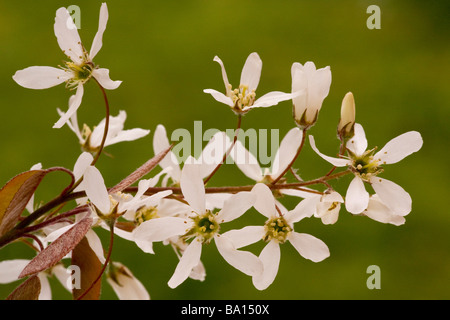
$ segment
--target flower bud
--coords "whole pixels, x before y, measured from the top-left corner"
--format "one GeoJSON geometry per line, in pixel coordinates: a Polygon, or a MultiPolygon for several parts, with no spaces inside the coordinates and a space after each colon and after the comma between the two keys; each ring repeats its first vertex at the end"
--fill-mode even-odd
{"type": "Polygon", "coordinates": [[[328,95],[331,83],[331,74],[330,67],[328,67],[317,69],[313,62],[307,62],[303,65],[297,62],[292,65],[291,72],[292,77],[293,111],[294,120],[300,128],[308,128],[314,125],[317,120],[323,101],[328,95]]]}
{"type": "Polygon", "coordinates": [[[355,103],[353,95],[350,91],[344,97],[342,102],[341,109],[341,116],[340,121],[337,128],[339,137],[346,138],[352,137],[354,133],[355,115],[355,103]]]}

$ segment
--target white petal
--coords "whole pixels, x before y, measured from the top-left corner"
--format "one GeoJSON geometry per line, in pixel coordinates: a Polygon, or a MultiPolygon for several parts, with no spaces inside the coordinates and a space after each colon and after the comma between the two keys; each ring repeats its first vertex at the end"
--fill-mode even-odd
{"type": "MultiPolygon", "coordinates": [[[[153,139],[153,147],[155,155],[169,148],[170,144],[167,135],[165,127],[162,125],[158,125],[156,128],[153,139]]],[[[181,170],[177,160],[173,152],[169,151],[167,155],[158,163],[163,169],[167,168],[171,168],[170,176],[175,180],[179,182],[181,175],[181,170]]]]}
{"type": "Polygon", "coordinates": [[[263,226],[247,226],[243,228],[238,230],[230,230],[221,235],[226,237],[231,240],[235,248],[240,248],[257,242],[263,239],[265,231],[263,226]]]}
{"type": "Polygon", "coordinates": [[[120,132],[114,137],[110,139],[109,139],[105,142],[105,146],[107,146],[126,141],[133,141],[141,138],[144,137],[150,133],[150,130],[147,130],[139,128],[135,128],[128,130],[124,130],[120,132]]]}
{"type": "Polygon", "coordinates": [[[222,210],[216,216],[219,223],[231,221],[239,217],[252,207],[257,197],[251,192],[240,192],[233,195],[225,202],[222,210]]]}
{"type": "Polygon", "coordinates": [[[263,179],[262,170],[255,156],[246,149],[238,139],[230,153],[230,155],[239,169],[243,172],[246,176],[255,181],[260,181],[263,179]]]}
{"type": "Polygon", "coordinates": [[[98,53],[102,46],[102,40],[104,31],[105,31],[108,19],[108,11],[106,3],[102,3],[100,10],[99,21],[99,25],[98,30],[93,40],[90,51],[89,57],[92,61],[96,55],[98,53]]]}
{"type": "Polygon", "coordinates": [[[149,220],[142,223],[133,231],[133,236],[136,241],[153,242],[162,241],[172,237],[185,234],[192,226],[192,222],[188,221],[188,220],[176,217],[163,217],[149,220]]]}
{"type": "Polygon", "coordinates": [[[273,218],[271,217],[277,216],[277,211],[275,205],[275,200],[271,190],[263,183],[257,183],[253,188],[251,192],[256,195],[256,200],[254,206],[256,210],[268,218],[273,218]]]}
{"type": "Polygon", "coordinates": [[[281,142],[274,159],[272,164],[271,171],[271,176],[276,179],[289,165],[292,161],[297,153],[302,141],[303,132],[298,128],[293,128],[287,133],[281,142]]]}
{"type": "Polygon", "coordinates": [[[347,211],[354,214],[359,214],[367,208],[369,200],[369,193],[366,191],[363,180],[359,177],[355,176],[348,187],[346,195],[345,204],[347,211]]]}
{"type": "Polygon", "coordinates": [[[73,21],[73,20],[66,8],[59,8],[56,12],[54,27],[54,31],[59,45],[62,50],[71,60],[77,64],[79,64],[82,62],[82,58],[84,54],[77,28],[73,21]]]}
{"type": "Polygon", "coordinates": [[[276,241],[270,241],[264,248],[260,254],[259,258],[263,264],[263,273],[257,275],[252,278],[254,286],[259,290],[264,290],[273,283],[277,275],[280,261],[281,253],[279,245],[276,241]]]}
{"type": "Polygon", "coordinates": [[[278,91],[274,91],[266,94],[262,96],[255,101],[253,105],[246,107],[243,108],[243,111],[245,111],[252,108],[263,107],[268,107],[276,105],[280,102],[292,99],[293,95],[290,93],[286,93],[278,91]]]}
{"type": "Polygon", "coordinates": [[[19,280],[18,276],[19,276],[23,269],[27,266],[30,261],[31,260],[19,259],[14,259],[16,260],[11,260],[1,261],[0,264],[0,284],[5,284],[13,282],[19,280]]]}
{"type": "Polygon", "coordinates": [[[368,143],[365,134],[363,127],[358,123],[355,123],[354,128],[354,136],[346,143],[346,147],[351,151],[354,153],[359,156],[363,154],[366,151],[368,143]]]}
{"type": "Polygon", "coordinates": [[[94,69],[93,73],[92,71],[92,76],[99,82],[102,87],[109,90],[113,90],[118,88],[122,82],[118,80],[116,81],[111,80],[109,74],[109,69],[101,68],[97,69],[94,69]]]}
{"type": "Polygon", "coordinates": [[[342,167],[346,166],[350,164],[350,161],[346,159],[342,159],[338,158],[330,157],[323,154],[318,150],[315,144],[314,137],[310,135],[309,138],[310,144],[313,150],[321,157],[325,160],[337,167],[342,167]]]}
{"type": "Polygon", "coordinates": [[[52,298],[52,296],[50,284],[46,273],[44,272],[39,272],[37,275],[40,281],[41,288],[40,291],[39,295],[38,300],[51,300],[52,298]]]}
{"type": "Polygon", "coordinates": [[[240,251],[236,249],[231,241],[227,237],[223,235],[219,235],[214,237],[217,248],[219,252],[226,261],[235,268],[244,273],[248,275],[253,276],[257,275],[261,273],[263,268],[261,262],[257,256],[252,253],[245,251],[240,251]]]}
{"type": "Polygon", "coordinates": [[[248,90],[252,91],[257,89],[259,82],[261,74],[262,66],[262,61],[257,53],[253,51],[248,57],[245,63],[242,71],[240,80],[240,84],[248,86],[248,90]]]}
{"type": "Polygon", "coordinates": [[[213,61],[218,62],[221,68],[222,76],[224,83],[226,91],[226,95],[229,96],[231,90],[230,88],[230,84],[228,80],[227,74],[223,63],[221,59],[217,56],[215,56],[213,60],[213,61]]]}
{"type": "Polygon", "coordinates": [[[65,289],[70,292],[72,291],[72,287],[67,286],[72,284],[72,277],[71,279],[72,270],[68,269],[66,269],[62,264],[58,264],[51,268],[52,275],[56,275],[55,276],[65,289]]]}
{"type": "Polygon", "coordinates": [[[13,80],[23,87],[31,89],[44,89],[52,87],[58,85],[71,78],[72,74],[61,69],[51,67],[41,66],[33,66],[17,71],[13,76],[13,80]]]}
{"type": "Polygon", "coordinates": [[[117,271],[115,272],[114,277],[107,277],[107,280],[120,300],[149,300],[150,297],[147,291],[143,285],[132,273],[127,267],[120,263],[114,262],[114,265],[117,271]]]}
{"type": "Polygon", "coordinates": [[[87,232],[85,236],[87,239],[90,247],[94,253],[95,253],[101,264],[104,264],[106,260],[104,256],[104,252],[102,244],[100,239],[96,233],[95,233],[92,229],[87,232]]]}
{"type": "Polygon", "coordinates": [[[401,160],[411,154],[420,150],[423,144],[423,140],[419,132],[414,131],[410,131],[399,136],[391,140],[378,152],[374,156],[374,158],[379,160],[382,164],[390,164],[395,163],[401,160]]]}
{"type": "Polygon", "coordinates": [[[288,238],[291,243],[301,256],[314,262],[319,262],[330,256],[329,250],[326,244],[321,240],[311,235],[302,233],[291,232],[288,238]]]}
{"type": "Polygon", "coordinates": [[[202,244],[196,237],[186,249],[183,254],[179,262],[173,275],[168,283],[169,287],[174,288],[176,287],[186,280],[191,272],[192,269],[197,266],[200,261],[200,259],[202,248],[202,244]]]}
{"type": "Polygon", "coordinates": [[[235,106],[231,98],[216,90],[212,89],[204,89],[203,92],[206,93],[211,94],[213,98],[217,101],[225,104],[231,107],[235,106]]]}
{"type": "Polygon", "coordinates": [[[181,174],[180,185],[183,195],[185,199],[193,209],[197,213],[201,214],[205,212],[205,189],[202,177],[201,176],[201,170],[200,165],[191,163],[195,162],[191,159],[189,157],[186,161],[181,174]]]}
{"type": "Polygon", "coordinates": [[[83,85],[79,84],[77,88],[75,95],[72,95],[69,99],[69,107],[67,112],[61,116],[59,120],[54,124],[53,128],[61,128],[72,116],[78,109],[81,103],[84,91],[83,85]]]}
{"type": "Polygon", "coordinates": [[[78,180],[84,173],[88,166],[92,163],[93,159],[93,158],[92,154],[87,152],[83,152],[78,158],[74,166],[73,174],[75,178],[75,180],[78,180]]]}
{"type": "Polygon", "coordinates": [[[87,196],[96,207],[104,214],[109,214],[111,204],[107,189],[103,178],[99,170],[93,166],[89,166],[86,170],[83,177],[84,186],[87,196]]]}
{"type": "Polygon", "coordinates": [[[382,202],[377,194],[370,197],[368,208],[362,213],[372,219],[379,222],[384,223],[388,223],[396,225],[400,225],[405,223],[405,217],[396,215],[382,202]]]}
{"type": "Polygon", "coordinates": [[[377,177],[375,177],[370,180],[372,186],[376,193],[380,198],[382,202],[392,210],[394,214],[404,216],[411,212],[412,204],[412,200],[410,195],[402,187],[391,181],[377,177]]]}
{"type": "Polygon", "coordinates": [[[209,176],[213,171],[222,161],[224,156],[228,150],[231,145],[231,142],[225,132],[217,132],[209,141],[205,147],[202,151],[199,157],[196,161],[196,163],[201,164],[201,174],[202,178],[209,176]]]}
{"type": "Polygon", "coordinates": [[[316,212],[316,207],[319,202],[321,197],[320,195],[310,197],[306,198],[299,202],[299,204],[292,210],[288,212],[285,216],[286,221],[291,224],[295,223],[305,218],[313,216],[316,212]]]}

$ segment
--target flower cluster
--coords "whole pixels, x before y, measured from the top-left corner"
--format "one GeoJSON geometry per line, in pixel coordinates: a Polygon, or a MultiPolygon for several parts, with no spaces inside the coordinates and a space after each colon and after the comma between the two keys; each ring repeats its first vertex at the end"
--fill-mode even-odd
{"type": "Polygon", "coordinates": [[[325,242],[309,234],[296,232],[296,224],[307,218],[319,218],[324,225],[337,223],[342,204],[350,214],[368,217],[376,221],[398,225],[405,223],[405,216],[411,212],[412,199],[400,185],[381,177],[384,165],[398,162],[421,148],[423,142],[420,134],[415,131],[405,133],[391,140],[381,149],[369,149],[364,129],[355,119],[355,101],[351,91],[343,98],[337,132],[340,147],[338,157],[330,157],[318,151],[314,137],[307,132],[317,122],[322,105],[330,90],[331,71],[329,66],[317,69],[313,62],[292,63],[292,92],[273,91],[259,97],[257,90],[261,77],[262,61],[257,53],[251,53],[243,66],[239,86],[233,87],[228,80],[224,64],[219,57],[213,58],[220,66],[226,93],[211,89],[203,90],[219,102],[229,106],[238,119],[238,125],[232,138],[224,132],[216,132],[198,157],[190,156],[182,163],[174,154],[164,126],[158,124],[153,135],[154,157],[112,187],[108,187],[96,164],[105,147],[119,142],[136,140],[149,135],[150,131],[139,128],[124,130],[126,112],[121,110],[116,117],[111,116],[106,91],[118,88],[121,82],[109,79],[109,69],[101,68],[92,61],[100,49],[108,18],[108,7],[103,3],[100,10],[99,27],[89,52],[84,47],[67,9],[62,7],[56,11],[54,30],[58,43],[68,60],[60,68],[34,66],[16,72],[13,78],[20,86],[33,89],[42,89],[65,83],[67,89],[77,91],[70,98],[67,112],[57,109],[60,117],[53,127],[60,128],[66,125],[75,133],[82,151],[72,169],[60,168],[43,169],[40,163],[10,181],[0,192],[0,201],[6,209],[0,213],[0,247],[20,238],[32,238],[28,244],[36,250],[36,257],[30,261],[21,259],[0,262],[0,284],[27,277],[27,281],[10,295],[12,299],[25,291],[30,296],[41,299],[52,298],[47,277],[54,274],[77,299],[99,299],[99,294],[95,288],[101,283],[100,278],[104,275],[120,299],[150,299],[145,287],[125,265],[111,259],[114,237],[120,237],[137,245],[144,253],[155,254],[153,244],[159,242],[172,248],[179,260],[167,285],[174,289],[189,278],[201,281],[206,280],[206,269],[201,260],[203,246],[213,242],[225,262],[249,276],[257,290],[267,289],[277,277],[281,254],[280,246],[289,242],[303,258],[319,263],[331,255],[325,242]],[[256,157],[237,139],[242,117],[254,109],[274,106],[284,101],[291,101],[293,108],[293,127],[282,139],[270,168],[262,168],[256,157]],[[86,124],[79,126],[77,112],[82,102],[84,84],[92,79],[97,83],[105,99],[106,117],[92,129],[86,124]],[[302,180],[293,166],[308,140],[313,150],[333,166],[326,175],[307,181],[302,180]],[[55,170],[66,172],[72,178],[72,183],[50,202],[35,207],[34,193],[44,175],[55,170]],[[237,166],[254,184],[239,186],[208,187],[208,183],[229,156],[237,166]],[[88,283],[82,283],[81,288],[74,288],[64,266],[64,260],[79,261],[79,255],[93,264],[81,272],[94,273],[88,283]],[[264,225],[247,225],[239,229],[227,228],[226,224],[251,211],[258,211],[265,219],[264,225]],[[352,177],[345,195],[334,189],[330,181],[348,175],[352,177]],[[110,231],[109,249],[104,251],[102,242],[95,231],[96,227],[110,231]],[[298,201],[293,210],[285,207],[283,195],[295,196],[298,201]],[[259,253],[245,247],[257,242],[264,242],[264,247],[259,253]],[[63,204],[76,200],[75,209],[62,212],[63,204]],[[39,279],[39,290],[26,283],[39,279]],[[372,187],[374,194],[366,190],[372,187]],[[159,166],[156,175],[153,170],[159,166]]]}

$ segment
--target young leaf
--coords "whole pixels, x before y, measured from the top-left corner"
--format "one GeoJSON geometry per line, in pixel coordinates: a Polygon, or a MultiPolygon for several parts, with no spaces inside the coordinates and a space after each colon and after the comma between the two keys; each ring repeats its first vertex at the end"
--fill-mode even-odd
{"type": "Polygon", "coordinates": [[[93,218],[87,217],[80,221],[54,241],[37,255],[22,271],[18,278],[20,278],[40,272],[53,266],[63,258],[67,254],[74,249],[91,227],[93,218]]]}
{"type": "Polygon", "coordinates": [[[162,151],[141,166],[115,186],[110,189],[109,193],[112,194],[116,192],[120,192],[147,174],[155,167],[161,162],[171,149],[172,145],[167,148],[167,149],[162,151]]]}
{"type": "Polygon", "coordinates": [[[43,178],[48,172],[47,170],[32,170],[20,174],[11,179],[0,191],[0,236],[1,236],[11,229],[17,222],[21,214],[43,178]]]}
{"type": "MultiPolygon", "coordinates": [[[[79,267],[81,276],[79,289],[75,288],[72,291],[74,299],[78,299],[92,284],[96,280],[100,273],[102,268],[102,265],[97,256],[90,246],[87,239],[84,237],[78,244],[75,248],[72,253],[72,265],[75,265],[79,267]]],[[[83,296],[82,300],[99,300],[101,291],[101,279],[83,296]]]]}
{"type": "Polygon", "coordinates": [[[39,279],[38,276],[32,276],[25,281],[14,290],[6,299],[7,300],[38,300],[39,295],[41,290],[41,284],[39,279]]]}

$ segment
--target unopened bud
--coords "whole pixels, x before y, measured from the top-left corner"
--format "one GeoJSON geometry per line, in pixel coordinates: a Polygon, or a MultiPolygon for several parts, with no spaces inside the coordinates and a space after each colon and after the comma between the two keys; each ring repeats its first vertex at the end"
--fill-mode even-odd
{"type": "Polygon", "coordinates": [[[343,99],[341,107],[341,117],[340,121],[338,125],[338,135],[341,137],[348,138],[352,136],[354,132],[355,116],[355,103],[353,95],[351,92],[348,92],[343,99]]]}

